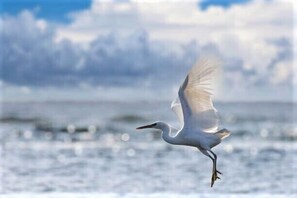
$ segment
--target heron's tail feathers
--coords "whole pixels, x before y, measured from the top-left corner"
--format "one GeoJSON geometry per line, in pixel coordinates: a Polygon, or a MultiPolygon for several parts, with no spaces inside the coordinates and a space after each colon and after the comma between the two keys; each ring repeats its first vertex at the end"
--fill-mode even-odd
{"type": "Polygon", "coordinates": [[[228,130],[224,128],[225,129],[222,129],[214,134],[216,134],[216,135],[222,139],[226,138],[227,137],[231,134],[229,130],[228,132],[228,130]]]}

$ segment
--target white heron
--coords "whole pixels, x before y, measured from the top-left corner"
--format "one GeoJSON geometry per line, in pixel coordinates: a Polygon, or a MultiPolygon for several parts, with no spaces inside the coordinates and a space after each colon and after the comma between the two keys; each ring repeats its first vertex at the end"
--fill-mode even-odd
{"type": "Polygon", "coordinates": [[[175,136],[169,135],[174,128],[163,122],[156,122],[152,124],[139,127],[136,129],[154,128],[162,131],[162,138],[169,144],[190,146],[198,148],[201,152],[212,160],[213,164],[211,182],[211,188],[215,181],[221,178],[217,175],[222,173],[217,170],[217,155],[210,149],[219,144],[222,140],[230,135],[230,132],[226,129],[218,130],[219,120],[216,109],[214,107],[211,97],[213,94],[213,89],[215,78],[218,68],[218,62],[211,58],[207,58],[205,59],[201,59],[193,66],[180,87],[178,93],[178,97],[172,102],[171,107],[176,114],[182,126],[175,136]]]}

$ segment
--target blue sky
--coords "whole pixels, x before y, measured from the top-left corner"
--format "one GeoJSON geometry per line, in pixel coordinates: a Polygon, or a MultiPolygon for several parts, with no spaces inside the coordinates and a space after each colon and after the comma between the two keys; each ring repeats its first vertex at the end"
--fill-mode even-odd
{"type": "Polygon", "coordinates": [[[292,100],[296,83],[292,61],[293,57],[293,4],[274,0],[237,0],[233,1],[219,0],[207,1],[203,0],[171,3],[167,1],[156,3],[125,1],[112,2],[68,0],[2,0],[0,25],[2,24],[1,34],[2,40],[2,60],[0,85],[3,100],[70,100],[74,98],[78,100],[115,100],[120,98],[124,100],[141,99],[169,99],[174,98],[180,83],[191,65],[203,54],[214,54],[222,60],[222,72],[215,99],[225,101],[250,101],[265,100],[288,101],[292,100]]]}
{"type": "Polygon", "coordinates": [[[201,2],[200,1],[199,5],[203,11],[204,10],[207,9],[212,6],[220,6],[226,8],[227,8],[233,5],[248,3],[251,0],[206,0],[201,2]]]}
{"type": "Polygon", "coordinates": [[[87,9],[91,6],[91,0],[2,0],[2,7],[1,12],[13,15],[15,15],[21,12],[26,9],[26,10],[30,10],[36,13],[36,17],[54,21],[59,22],[69,22],[69,17],[68,19],[67,14],[71,13],[71,12],[80,10],[87,9]]]}

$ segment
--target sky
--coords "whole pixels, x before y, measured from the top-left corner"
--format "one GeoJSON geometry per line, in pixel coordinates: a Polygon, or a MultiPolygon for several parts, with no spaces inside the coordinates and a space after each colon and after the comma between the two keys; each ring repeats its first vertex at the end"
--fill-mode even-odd
{"type": "Polygon", "coordinates": [[[0,89],[3,101],[92,100],[119,100],[123,101],[146,100],[170,100],[176,97],[178,88],[190,67],[200,58],[208,54],[217,56],[221,61],[221,70],[214,97],[218,101],[297,101],[296,80],[297,69],[294,63],[294,49],[296,26],[293,1],[285,0],[208,0],[186,1],[134,1],[122,0],[118,1],[76,0],[2,0],[0,6],[1,63],[0,89]]]}

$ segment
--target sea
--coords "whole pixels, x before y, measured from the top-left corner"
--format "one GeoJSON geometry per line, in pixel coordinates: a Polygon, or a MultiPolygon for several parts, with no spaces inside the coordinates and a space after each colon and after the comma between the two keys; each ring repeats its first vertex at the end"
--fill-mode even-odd
{"type": "Polygon", "coordinates": [[[126,102],[104,101],[98,102],[51,101],[47,102],[1,102],[0,121],[0,197],[11,198],[27,197],[34,198],[38,197],[47,198],[83,198],[102,197],[106,198],[171,197],[191,198],[252,197],[297,197],[297,119],[296,103],[266,102],[214,102],[220,117],[220,128],[227,128],[232,134],[212,150],[218,155],[218,170],[222,172],[221,179],[216,181],[213,187],[210,187],[212,164],[211,160],[199,152],[197,148],[191,147],[169,145],[161,139],[160,132],[152,129],[136,131],[136,127],[158,121],[165,121],[177,128],[180,126],[176,117],[170,108],[170,101],[149,101],[126,102]]]}

